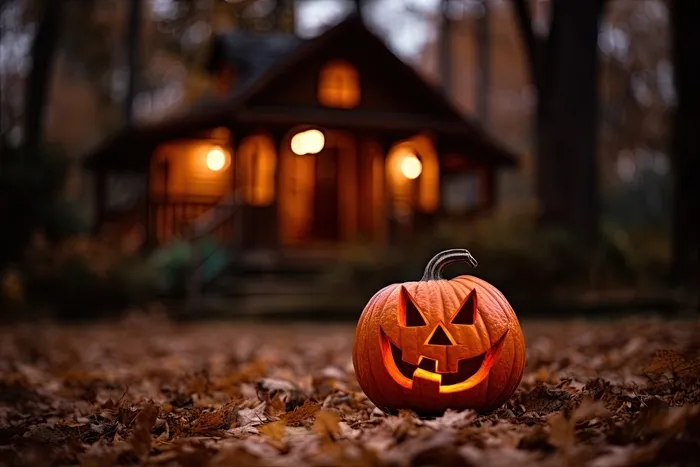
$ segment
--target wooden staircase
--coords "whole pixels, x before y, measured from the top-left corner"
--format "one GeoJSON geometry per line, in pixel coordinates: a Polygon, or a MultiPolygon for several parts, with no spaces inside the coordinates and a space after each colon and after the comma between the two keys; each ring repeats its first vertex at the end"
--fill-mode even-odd
{"type": "Polygon", "coordinates": [[[359,316],[366,301],[364,297],[354,295],[354,288],[345,284],[333,284],[329,279],[329,272],[334,266],[333,255],[328,252],[303,250],[264,250],[246,251],[240,247],[241,203],[235,194],[223,198],[219,204],[187,226],[182,236],[191,248],[191,256],[186,279],[186,293],[184,306],[172,305],[181,319],[222,318],[273,318],[282,319],[292,316],[296,319],[322,317],[326,319],[342,319],[359,316]],[[211,241],[212,233],[224,222],[233,222],[235,233],[227,244],[211,241]]]}
{"type": "Polygon", "coordinates": [[[283,319],[288,316],[292,316],[296,319],[321,316],[327,319],[345,319],[350,315],[359,316],[364,303],[357,303],[352,293],[352,288],[345,285],[334,284],[328,281],[328,270],[334,266],[326,262],[321,263],[308,259],[301,260],[297,257],[291,257],[283,252],[245,252],[205,288],[200,314],[219,317],[260,317],[283,319]],[[260,256],[267,256],[266,260],[261,261],[260,256]]]}

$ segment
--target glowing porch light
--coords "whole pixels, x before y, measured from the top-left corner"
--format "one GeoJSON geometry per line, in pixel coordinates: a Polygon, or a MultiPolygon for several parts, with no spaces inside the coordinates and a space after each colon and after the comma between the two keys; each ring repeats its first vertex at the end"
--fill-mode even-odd
{"type": "Polygon", "coordinates": [[[298,155],[317,154],[325,147],[325,138],[322,132],[313,128],[312,130],[303,131],[296,134],[292,137],[290,145],[294,154],[298,155]]]}
{"type": "Polygon", "coordinates": [[[422,172],[422,165],[421,161],[417,158],[415,154],[407,154],[402,159],[400,168],[403,175],[408,179],[412,180],[418,178],[422,172]]]}
{"type": "Polygon", "coordinates": [[[220,171],[226,167],[228,161],[228,157],[224,150],[219,147],[215,147],[210,149],[206,155],[205,162],[208,169],[215,172],[220,171]]]}

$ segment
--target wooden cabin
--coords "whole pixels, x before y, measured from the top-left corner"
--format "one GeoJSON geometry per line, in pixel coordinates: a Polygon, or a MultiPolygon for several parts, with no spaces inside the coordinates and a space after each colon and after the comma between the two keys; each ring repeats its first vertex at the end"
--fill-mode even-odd
{"type": "Polygon", "coordinates": [[[107,139],[88,156],[87,165],[96,175],[97,225],[139,223],[143,228],[150,245],[157,245],[182,236],[186,229],[214,212],[222,213],[212,231],[223,241],[235,240],[246,250],[326,247],[362,241],[381,245],[392,244],[431,225],[436,216],[490,209],[495,203],[495,175],[501,168],[514,165],[515,157],[454,108],[439,90],[426,82],[414,69],[395,56],[377,36],[368,30],[358,16],[352,16],[314,39],[304,40],[288,35],[238,32],[214,38],[208,68],[216,80],[216,93],[187,113],[152,125],[127,128],[107,139]]]}

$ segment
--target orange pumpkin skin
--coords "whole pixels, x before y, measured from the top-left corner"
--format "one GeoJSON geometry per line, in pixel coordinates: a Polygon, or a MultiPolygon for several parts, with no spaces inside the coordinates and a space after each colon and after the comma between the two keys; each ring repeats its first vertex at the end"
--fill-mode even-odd
{"type": "Polygon", "coordinates": [[[476,277],[464,275],[450,280],[441,279],[441,272],[447,265],[457,261],[467,261],[476,267],[476,262],[467,250],[449,250],[437,255],[429,264],[421,281],[389,285],[375,294],[364,309],[357,326],[353,350],[353,363],[358,382],[369,399],[381,409],[391,412],[401,409],[408,409],[423,415],[440,415],[447,409],[471,409],[481,412],[489,412],[503,405],[513,394],[521,381],[525,364],[525,342],[518,320],[512,308],[501,292],[490,284],[476,277]]]}

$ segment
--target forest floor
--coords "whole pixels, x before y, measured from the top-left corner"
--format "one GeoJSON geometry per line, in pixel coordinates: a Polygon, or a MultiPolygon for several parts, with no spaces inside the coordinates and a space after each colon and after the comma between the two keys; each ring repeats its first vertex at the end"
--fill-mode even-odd
{"type": "Polygon", "coordinates": [[[0,465],[50,465],[295,466],[556,466],[699,465],[700,445],[700,321],[641,317],[592,322],[574,321],[528,321],[523,324],[528,347],[527,368],[519,389],[507,404],[490,415],[449,411],[440,418],[422,419],[407,411],[387,416],[375,408],[361,392],[352,373],[351,350],[354,329],[352,325],[297,324],[261,325],[235,323],[177,324],[158,317],[134,315],[117,323],[81,326],[29,325],[0,328],[0,465]]]}

